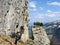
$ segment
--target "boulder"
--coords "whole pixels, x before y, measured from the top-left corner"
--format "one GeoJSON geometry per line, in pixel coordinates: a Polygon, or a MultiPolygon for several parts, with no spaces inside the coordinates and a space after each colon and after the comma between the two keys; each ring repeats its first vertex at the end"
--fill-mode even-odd
{"type": "Polygon", "coordinates": [[[50,40],[49,40],[47,35],[43,27],[41,26],[37,26],[39,27],[34,27],[32,28],[34,39],[34,45],[50,45],[50,40]]]}

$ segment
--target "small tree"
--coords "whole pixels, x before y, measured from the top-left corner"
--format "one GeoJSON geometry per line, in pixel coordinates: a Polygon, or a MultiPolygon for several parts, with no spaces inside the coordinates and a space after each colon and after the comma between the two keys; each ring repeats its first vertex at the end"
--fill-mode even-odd
{"type": "Polygon", "coordinates": [[[34,22],[34,25],[37,26],[43,26],[43,23],[38,22],[34,22]]]}

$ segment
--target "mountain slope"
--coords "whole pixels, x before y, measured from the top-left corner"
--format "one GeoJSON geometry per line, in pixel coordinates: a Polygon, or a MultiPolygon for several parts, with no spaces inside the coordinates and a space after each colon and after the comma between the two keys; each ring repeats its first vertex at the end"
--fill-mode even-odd
{"type": "Polygon", "coordinates": [[[46,30],[47,34],[53,34],[55,31],[56,30],[59,28],[60,28],[60,20],[58,20],[48,23],[45,24],[44,27],[46,30]]]}

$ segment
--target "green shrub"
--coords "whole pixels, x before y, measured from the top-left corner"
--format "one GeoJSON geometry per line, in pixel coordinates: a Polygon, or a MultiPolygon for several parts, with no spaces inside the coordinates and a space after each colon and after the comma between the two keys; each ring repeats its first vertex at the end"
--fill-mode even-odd
{"type": "Polygon", "coordinates": [[[38,22],[34,22],[34,25],[37,26],[43,26],[43,23],[38,22]]]}

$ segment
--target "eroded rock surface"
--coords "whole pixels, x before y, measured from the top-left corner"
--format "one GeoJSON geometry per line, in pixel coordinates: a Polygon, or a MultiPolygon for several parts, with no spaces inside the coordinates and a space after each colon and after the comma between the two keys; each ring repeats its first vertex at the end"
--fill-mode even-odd
{"type": "Polygon", "coordinates": [[[43,28],[44,27],[39,27],[41,26],[32,28],[34,39],[34,44],[32,45],[50,45],[50,40],[49,40],[47,35],[43,28]]]}
{"type": "Polygon", "coordinates": [[[21,29],[19,28],[22,26],[24,26],[24,32],[22,36],[21,40],[24,40],[24,43],[28,38],[28,0],[0,0],[0,34],[7,35],[11,35],[11,33],[16,32],[21,29]],[[24,37],[24,38],[23,39],[23,37],[24,37]]]}

